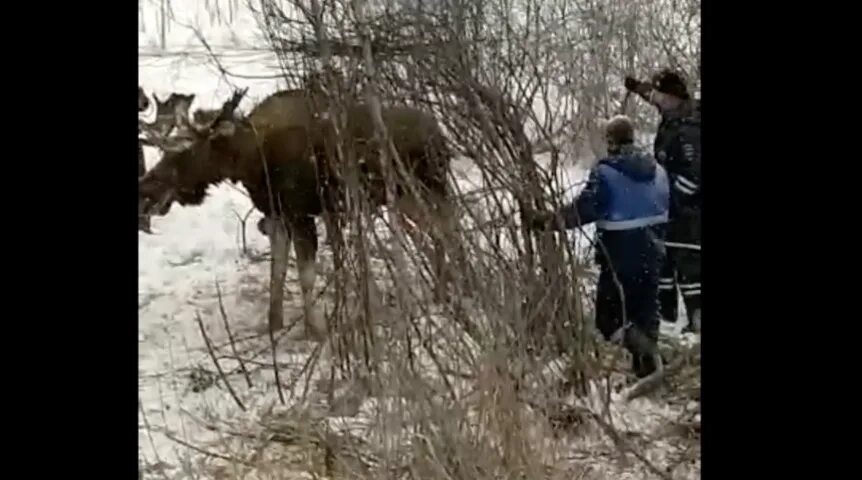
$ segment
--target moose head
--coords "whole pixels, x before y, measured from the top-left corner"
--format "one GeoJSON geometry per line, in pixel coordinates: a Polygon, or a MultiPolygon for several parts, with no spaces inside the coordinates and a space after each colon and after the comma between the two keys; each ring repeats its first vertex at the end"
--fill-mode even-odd
{"type": "Polygon", "coordinates": [[[164,152],[162,159],[139,180],[139,190],[141,209],[148,214],[166,215],[175,201],[183,205],[198,205],[203,202],[208,187],[220,181],[224,178],[218,168],[219,162],[213,160],[213,156],[225,153],[224,142],[230,140],[236,129],[236,120],[233,113],[248,89],[237,90],[230,99],[224,103],[218,114],[208,125],[198,125],[189,120],[187,109],[178,108],[174,110],[175,117],[174,121],[178,130],[177,135],[170,137],[152,134],[145,140],[148,144],[158,147],[164,152]]]}

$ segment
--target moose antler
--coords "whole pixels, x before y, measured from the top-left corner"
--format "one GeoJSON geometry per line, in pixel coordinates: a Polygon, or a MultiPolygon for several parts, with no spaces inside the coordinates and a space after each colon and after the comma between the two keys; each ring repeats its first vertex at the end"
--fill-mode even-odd
{"type": "Polygon", "coordinates": [[[233,93],[232,97],[224,103],[220,112],[216,118],[210,123],[209,128],[211,129],[215,127],[219,122],[231,119],[235,110],[238,106],[240,102],[247,92],[249,87],[246,88],[237,90],[233,93]]]}
{"type": "Polygon", "coordinates": [[[200,135],[205,133],[206,129],[194,124],[190,117],[189,111],[191,102],[181,101],[174,104],[174,111],[175,125],[179,131],[177,136],[188,137],[192,137],[196,134],[200,135]]]}
{"type": "Polygon", "coordinates": [[[169,136],[164,132],[159,132],[149,128],[141,128],[146,137],[140,139],[144,145],[154,146],[164,151],[176,151],[187,147],[189,142],[201,137],[205,137],[222,121],[231,119],[235,110],[249,89],[245,88],[234,92],[231,98],[227,100],[219,110],[213,112],[214,116],[207,115],[214,119],[207,124],[200,124],[190,117],[190,106],[193,96],[184,96],[172,94],[172,97],[161,104],[173,103],[174,124],[178,132],[173,136],[169,136]]]}
{"type": "Polygon", "coordinates": [[[194,93],[189,95],[176,93],[171,93],[167,99],[163,100],[154,92],[152,95],[155,100],[156,108],[156,119],[152,122],[146,122],[139,119],[139,129],[146,130],[156,133],[166,138],[174,129],[185,130],[186,137],[189,132],[189,128],[181,118],[188,117],[190,108],[195,97],[194,93]]]}

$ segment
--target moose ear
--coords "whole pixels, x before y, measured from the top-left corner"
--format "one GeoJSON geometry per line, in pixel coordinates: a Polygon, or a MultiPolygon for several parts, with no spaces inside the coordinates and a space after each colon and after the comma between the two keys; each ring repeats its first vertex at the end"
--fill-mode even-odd
{"type": "Polygon", "coordinates": [[[213,128],[211,138],[223,137],[232,137],[235,133],[236,127],[233,121],[224,120],[217,123],[213,128]]]}

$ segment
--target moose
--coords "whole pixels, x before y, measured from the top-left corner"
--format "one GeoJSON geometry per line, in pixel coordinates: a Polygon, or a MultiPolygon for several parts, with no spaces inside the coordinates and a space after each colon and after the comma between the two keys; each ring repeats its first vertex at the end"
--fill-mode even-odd
{"type": "MultiPolygon", "coordinates": [[[[175,202],[181,205],[201,205],[205,199],[208,187],[226,180],[242,184],[248,192],[253,204],[265,216],[259,226],[269,237],[272,255],[270,278],[269,328],[274,331],[283,328],[283,288],[287,267],[287,253],[292,240],[297,261],[306,333],[319,341],[325,333],[325,327],[312,320],[313,289],[316,276],[316,256],[318,245],[314,217],[337,218],[342,190],[332,156],[335,137],[333,124],[321,114],[323,102],[317,93],[308,89],[279,91],[266,98],[244,118],[234,113],[246,90],[236,91],[210,123],[197,126],[185,116],[178,114],[177,123],[185,126],[182,134],[160,139],[159,146],[164,152],[162,159],[139,180],[139,190],[145,210],[154,215],[165,216],[175,202]]],[[[444,233],[450,231],[452,218],[446,182],[451,156],[441,129],[432,115],[410,107],[383,108],[382,117],[403,166],[397,178],[398,190],[393,201],[400,213],[421,224],[436,222],[444,233]]],[[[357,103],[346,107],[346,136],[355,147],[357,157],[364,160],[366,179],[382,173],[371,110],[367,104],[357,103]]],[[[435,234],[433,252],[437,282],[441,281],[444,255],[441,234],[435,234]]],[[[371,204],[380,207],[387,198],[381,182],[369,182],[371,204]]],[[[338,221],[327,221],[327,230],[338,228],[338,221]]]]}

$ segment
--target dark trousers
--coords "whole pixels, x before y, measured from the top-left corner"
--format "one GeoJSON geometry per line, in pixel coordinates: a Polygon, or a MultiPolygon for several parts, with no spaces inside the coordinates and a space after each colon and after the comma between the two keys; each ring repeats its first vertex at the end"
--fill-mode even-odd
{"type": "MultiPolygon", "coordinates": [[[[655,272],[644,271],[642,275],[619,278],[622,288],[623,297],[620,296],[620,289],[614,281],[612,272],[603,267],[598,280],[596,304],[596,326],[607,341],[623,324],[623,310],[625,314],[625,319],[633,324],[630,329],[636,328],[653,346],[657,346],[659,327],[658,298],[659,287],[658,276],[655,272]]],[[[655,370],[656,366],[650,353],[643,348],[642,343],[631,341],[631,337],[627,332],[623,346],[633,355],[633,372],[641,378],[655,370]]]]}
{"type": "Polygon", "coordinates": [[[674,242],[669,242],[666,249],[667,253],[666,260],[663,266],[659,286],[659,292],[660,310],[662,318],[669,322],[675,323],[678,316],[678,297],[677,288],[682,296],[686,309],[689,322],[691,322],[694,312],[701,309],[701,293],[700,250],[689,244],[679,244],[685,246],[674,246],[674,242]]]}

